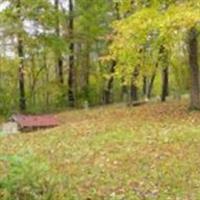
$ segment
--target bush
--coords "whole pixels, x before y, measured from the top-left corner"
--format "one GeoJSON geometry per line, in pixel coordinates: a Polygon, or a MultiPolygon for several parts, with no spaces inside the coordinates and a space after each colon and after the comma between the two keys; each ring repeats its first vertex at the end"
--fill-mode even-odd
{"type": "Polygon", "coordinates": [[[58,200],[56,199],[63,200],[68,199],[66,197],[67,191],[66,193],[67,185],[66,178],[60,177],[54,172],[50,168],[47,163],[44,162],[37,158],[32,155],[28,154],[29,155],[7,157],[1,158],[1,163],[2,161],[4,166],[8,166],[5,169],[5,173],[0,179],[0,199],[3,200],[58,200]]]}

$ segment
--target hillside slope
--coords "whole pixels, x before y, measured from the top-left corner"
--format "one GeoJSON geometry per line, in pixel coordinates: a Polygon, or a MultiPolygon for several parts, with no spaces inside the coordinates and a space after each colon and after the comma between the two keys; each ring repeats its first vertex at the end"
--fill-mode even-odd
{"type": "MultiPolygon", "coordinates": [[[[33,133],[21,134],[10,136],[0,138],[0,156],[11,155],[24,151],[30,151],[50,164],[51,168],[57,171],[57,173],[67,177],[70,185],[68,189],[70,194],[74,194],[74,199],[89,199],[93,200],[104,199],[131,199],[135,200],[144,199],[200,199],[200,158],[199,154],[200,150],[200,113],[196,112],[188,112],[185,103],[170,102],[163,104],[150,104],[135,108],[119,106],[114,106],[92,109],[88,111],[73,111],[57,114],[62,122],[61,126],[57,128],[33,133]]],[[[4,166],[3,162],[0,166],[4,166]]]]}

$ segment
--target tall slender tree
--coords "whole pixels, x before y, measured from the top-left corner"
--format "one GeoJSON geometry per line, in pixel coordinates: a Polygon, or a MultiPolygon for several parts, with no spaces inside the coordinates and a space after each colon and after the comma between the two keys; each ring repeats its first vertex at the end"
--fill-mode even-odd
{"type": "Polygon", "coordinates": [[[21,0],[17,0],[17,12],[19,23],[19,31],[17,35],[18,45],[17,47],[19,60],[19,105],[20,111],[24,112],[26,109],[26,104],[25,87],[24,69],[24,52],[23,41],[21,33],[22,27],[23,25],[21,19],[21,0]]]}
{"type": "Polygon", "coordinates": [[[116,64],[116,62],[117,61],[113,60],[110,68],[110,73],[109,71],[110,76],[107,83],[106,87],[104,91],[104,102],[105,104],[109,104],[112,103],[112,92],[114,80],[114,76],[116,64]]]}
{"type": "MultiPolygon", "coordinates": [[[[56,70],[57,74],[60,84],[63,84],[64,83],[63,70],[63,63],[62,52],[59,50],[60,51],[56,52],[56,60],[57,58],[56,65],[56,70]]],[[[56,35],[59,39],[61,37],[60,30],[60,26],[59,11],[59,5],[60,1],[58,0],[54,0],[56,15],[56,27],[55,29],[56,35]]]]}
{"type": "Polygon", "coordinates": [[[161,101],[164,102],[166,101],[167,96],[169,96],[169,68],[168,53],[166,49],[163,45],[161,45],[160,50],[160,61],[162,65],[162,86],[161,97],[161,101]]]}
{"type": "Polygon", "coordinates": [[[191,96],[190,103],[190,108],[193,109],[200,109],[200,93],[199,95],[200,90],[199,85],[200,81],[199,76],[199,70],[198,59],[199,61],[198,54],[198,46],[197,31],[195,27],[192,27],[190,31],[189,32],[189,40],[188,44],[189,52],[189,56],[190,74],[191,74],[190,79],[190,98],[191,96]]]}
{"type": "Polygon", "coordinates": [[[161,101],[164,102],[165,102],[167,97],[169,94],[169,69],[170,68],[166,67],[162,70],[162,86],[161,101]]]}
{"type": "Polygon", "coordinates": [[[73,0],[69,0],[69,18],[68,22],[69,40],[69,65],[68,82],[68,99],[70,108],[75,106],[75,73],[74,75],[75,69],[74,70],[75,62],[75,57],[74,59],[75,52],[74,35],[74,2],[73,0]]]}
{"type": "MultiPolygon", "coordinates": [[[[114,82],[114,76],[116,65],[117,64],[116,60],[112,60],[111,62],[110,71],[110,76],[107,82],[104,92],[104,102],[105,104],[109,104],[112,103],[112,93],[114,82]]],[[[115,2],[114,5],[114,12],[116,20],[120,20],[120,17],[119,2],[115,2]]],[[[111,40],[110,41],[111,43],[111,40]]],[[[123,89],[123,86],[122,87],[123,89]]]]}
{"type": "Polygon", "coordinates": [[[152,96],[152,92],[154,84],[154,83],[156,76],[158,65],[158,63],[156,63],[156,65],[155,69],[154,69],[152,74],[150,78],[150,79],[148,86],[147,97],[149,100],[152,96]]]}
{"type": "Polygon", "coordinates": [[[130,96],[131,104],[137,101],[138,101],[138,88],[136,82],[139,75],[139,72],[138,67],[136,67],[133,72],[132,74],[131,81],[130,92],[130,96]]]}

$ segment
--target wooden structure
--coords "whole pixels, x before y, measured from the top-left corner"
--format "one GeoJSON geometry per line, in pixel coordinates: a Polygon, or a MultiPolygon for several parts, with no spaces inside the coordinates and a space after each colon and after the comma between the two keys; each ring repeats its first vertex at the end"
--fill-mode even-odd
{"type": "Polygon", "coordinates": [[[19,114],[17,115],[13,115],[10,119],[10,121],[17,124],[19,131],[24,131],[24,132],[28,131],[32,131],[35,130],[51,128],[55,127],[59,125],[59,122],[57,118],[53,115],[23,115],[19,114]]]}

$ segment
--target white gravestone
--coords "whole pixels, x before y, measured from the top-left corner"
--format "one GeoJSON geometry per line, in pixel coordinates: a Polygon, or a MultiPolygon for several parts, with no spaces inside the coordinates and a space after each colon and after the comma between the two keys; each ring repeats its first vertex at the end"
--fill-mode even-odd
{"type": "Polygon", "coordinates": [[[13,122],[6,122],[8,123],[4,123],[2,126],[2,132],[6,134],[14,134],[20,132],[18,131],[18,127],[17,123],[13,122]]]}

